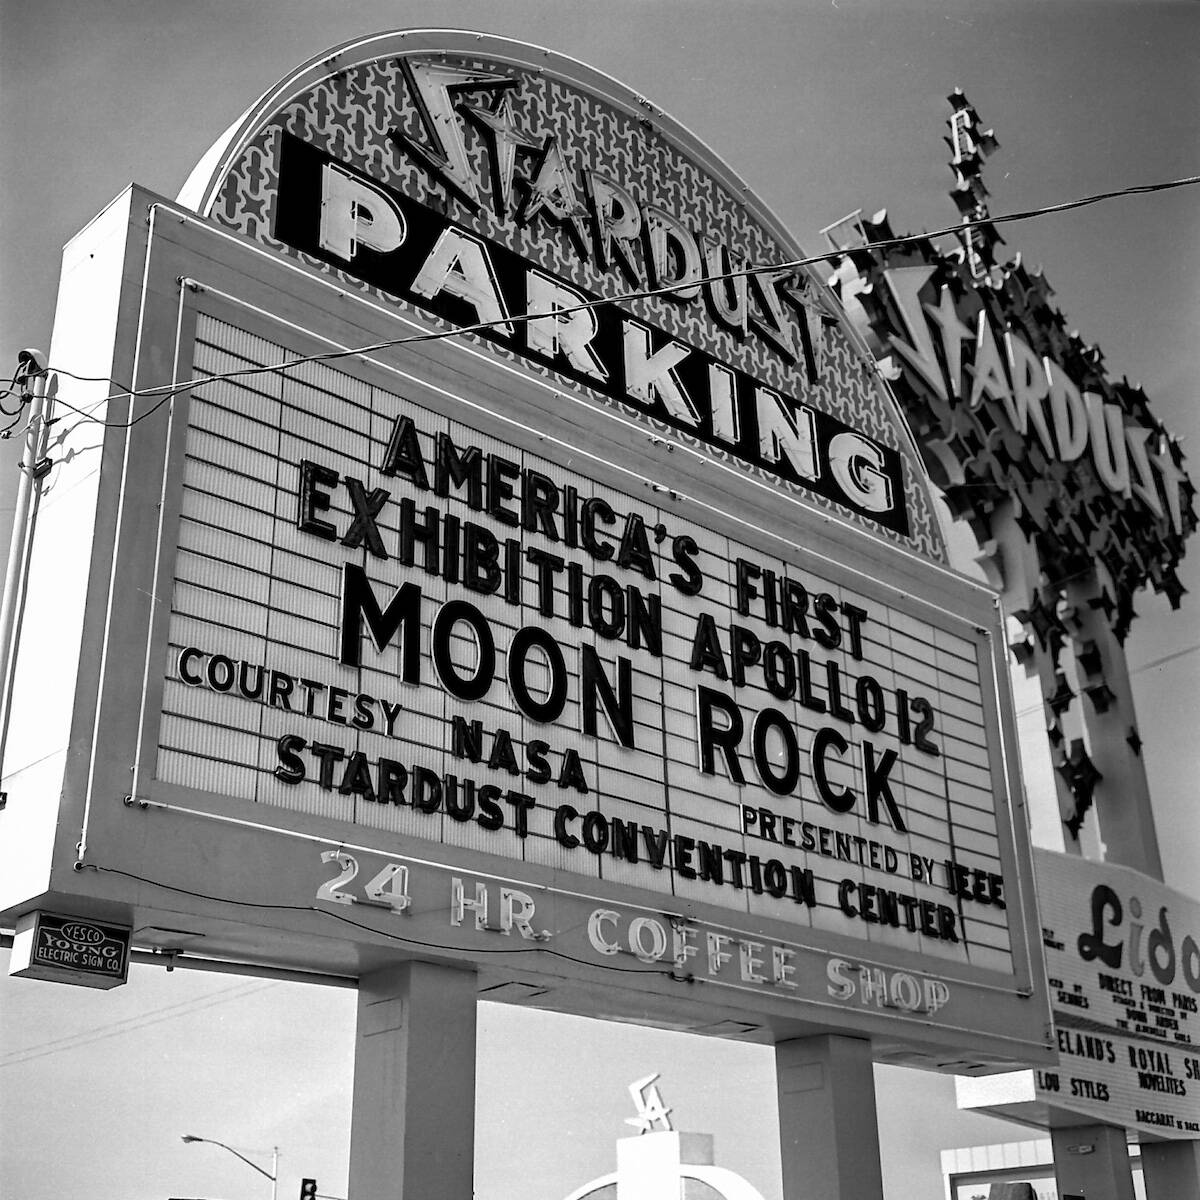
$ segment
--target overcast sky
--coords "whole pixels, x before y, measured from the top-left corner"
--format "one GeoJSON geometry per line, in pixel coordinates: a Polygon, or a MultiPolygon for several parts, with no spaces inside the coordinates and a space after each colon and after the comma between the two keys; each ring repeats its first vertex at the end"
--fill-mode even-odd
{"type": "MultiPolygon", "coordinates": [[[[1192,3],[799,0],[420,3],[4,1],[0,6],[0,369],[11,370],[20,347],[49,345],[60,246],[130,180],[172,197],[201,153],[248,104],[296,64],[354,36],[386,29],[438,25],[474,28],[540,43],[609,72],[678,119],[727,160],[810,250],[820,228],[855,208],[887,208],[898,231],[939,227],[954,221],[943,137],[949,91],[960,85],[1002,145],[985,170],[995,214],[1200,172],[1200,8],[1192,3]]],[[[300,1175],[316,1175],[324,1193],[345,1195],[354,993],[140,968],[127,987],[105,995],[0,977],[0,1192],[28,1200],[83,1194],[97,1200],[265,1197],[267,1182],[219,1149],[180,1143],[188,1132],[267,1152],[281,1146],[281,1197],[291,1200],[300,1175]]],[[[779,1194],[771,1057],[767,1050],[481,1006],[478,1195],[483,1200],[553,1200],[615,1165],[614,1141],[630,1108],[625,1085],[655,1069],[681,1128],[716,1134],[718,1162],[747,1176],[771,1200],[779,1194]]],[[[1044,266],[1073,327],[1103,348],[1111,373],[1143,383],[1156,414],[1192,448],[1200,444],[1200,188],[1121,200],[1005,228],[1009,248],[1044,266]]],[[[1175,615],[1159,597],[1145,598],[1128,648],[1169,883],[1194,889],[1200,837],[1193,801],[1200,760],[1194,729],[1200,661],[1200,578],[1194,546],[1181,576],[1191,593],[1175,615]]],[[[954,1111],[951,1081],[889,1069],[880,1073],[880,1113],[889,1197],[940,1196],[937,1147],[1033,1137],[1017,1127],[954,1111]]],[[[0,464],[0,507],[16,482],[10,454],[0,464]]]]}

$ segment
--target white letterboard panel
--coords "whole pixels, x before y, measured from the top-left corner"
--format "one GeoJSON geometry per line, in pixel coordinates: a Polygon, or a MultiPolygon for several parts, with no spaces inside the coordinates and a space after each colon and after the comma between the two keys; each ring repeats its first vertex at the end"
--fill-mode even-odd
{"type": "MultiPolygon", "coordinates": [[[[446,849],[462,847],[592,880],[608,880],[672,898],[666,908],[693,901],[997,971],[1013,971],[996,796],[1004,775],[985,715],[984,689],[991,687],[987,642],[967,624],[787,546],[803,538],[721,532],[706,511],[663,502],[661,490],[622,491],[587,475],[588,458],[542,457],[321,363],[211,383],[192,395],[157,764],[159,781],[218,792],[256,806],[335,819],[360,842],[377,829],[446,849]],[[550,636],[562,657],[565,698],[553,720],[536,719],[554,674],[542,649],[528,651],[524,705],[506,678],[510,646],[522,630],[550,636]],[[416,628],[399,620],[381,649],[347,590],[350,576],[365,582],[380,622],[403,587],[419,588],[419,657],[406,644],[416,628]],[[483,506],[472,503],[467,482],[434,488],[438,438],[482,456],[483,506]],[[432,654],[440,627],[454,677],[470,680],[481,655],[470,621],[495,645],[494,675],[469,699],[439,676],[432,654]],[[539,474],[557,489],[553,534],[519,524],[522,493],[539,474]],[[499,589],[488,594],[465,584],[467,532],[498,550],[499,589]],[[386,453],[399,417],[407,417],[431,486],[421,487],[411,466],[387,474],[386,453]],[[431,516],[438,554],[415,542],[412,565],[402,563],[403,502],[412,501],[420,533],[431,516]],[[490,486],[509,464],[516,526],[486,511],[490,486]],[[343,662],[342,628],[359,627],[358,662],[343,662]],[[598,690],[582,678],[589,654],[602,675],[598,690]],[[624,746],[606,711],[605,694],[626,729],[624,746]],[[743,680],[734,679],[735,641],[747,661],[743,680]]],[[[194,371],[212,375],[287,360],[286,350],[200,314],[194,371]]],[[[591,450],[621,460],[617,443],[591,450]]]]}

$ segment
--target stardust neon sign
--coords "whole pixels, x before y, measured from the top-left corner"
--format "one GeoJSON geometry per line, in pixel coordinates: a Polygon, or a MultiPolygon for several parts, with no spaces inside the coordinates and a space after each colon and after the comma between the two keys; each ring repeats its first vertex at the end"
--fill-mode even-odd
{"type": "Polygon", "coordinates": [[[1168,513],[1173,531],[1183,533],[1186,477],[1175,462],[1158,431],[1128,419],[1122,409],[1091,390],[1081,389],[1049,355],[1039,355],[1016,333],[1008,329],[999,339],[986,309],[981,309],[972,327],[960,319],[949,286],[934,286],[932,301],[922,299],[938,269],[935,265],[884,270],[883,277],[904,323],[905,337],[895,331],[888,332],[888,345],[906,369],[934,391],[941,401],[965,402],[973,412],[987,399],[1001,404],[1012,426],[1028,441],[1035,437],[1048,457],[1064,463],[1077,461],[1087,452],[1103,486],[1118,496],[1136,496],[1158,519],[1168,513]],[[973,352],[964,358],[964,347],[973,352]]]}
{"type": "MultiPolygon", "coordinates": [[[[493,238],[484,237],[289,134],[283,134],[275,233],[287,244],[440,316],[480,331],[486,337],[781,478],[818,492],[899,532],[907,530],[900,456],[874,439],[649,323],[548,271],[493,238]]],[[[758,310],[745,306],[746,280],[741,278],[741,335],[752,328],[790,357],[796,349],[780,296],[796,298],[794,289],[775,292],[772,280],[756,276],[753,290],[763,302],[758,310]]],[[[658,219],[659,236],[646,239],[648,261],[653,264],[655,246],[673,262],[692,262],[692,252],[679,248],[687,231],[676,221],[669,239],[662,219],[658,219]]],[[[717,297],[726,284],[706,283],[710,312],[718,316],[727,310],[717,297]]],[[[697,284],[670,293],[673,300],[699,296],[697,284]]]]}
{"type": "Polygon", "coordinates": [[[742,336],[753,333],[791,361],[799,359],[804,345],[811,356],[811,328],[795,321],[796,311],[806,312],[802,283],[794,271],[761,272],[721,282],[701,282],[707,278],[743,268],[723,241],[708,234],[699,235],[666,209],[645,204],[608,174],[590,167],[577,178],[562,150],[559,137],[521,127],[512,104],[522,82],[510,76],[405,59],[402,70],[419,115],[420,132],[394,131],[393,141],[471,209],[485,205],[484,182],[467,151],[464,135],[468,122],[480,130],[488,144],[487,172],[496,216],[526,228],[539,216],[565,230],[580,259],[589,257],[634,287],[671,288],[671,299],[684,304],[704,300],[713,319],[742,336]],[[519,161],[533,158],[526,175],[517,172],[519,161]]]}

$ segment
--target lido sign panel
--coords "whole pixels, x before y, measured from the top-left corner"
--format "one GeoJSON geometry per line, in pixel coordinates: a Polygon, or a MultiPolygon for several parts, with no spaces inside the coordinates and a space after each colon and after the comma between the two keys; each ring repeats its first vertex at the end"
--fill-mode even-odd
{"type": "MultiPolygon", "coordinates": [[[[720,162],[641,98],[579,64],[475,34],[385,35],[322,57],[270,93],[218,144],[182,197],[197,211],[153,205],[145,274],[172,302],[147,306],[137,334],[142,362],[174,359],[172,380],[199,378],[157,435],[149,418],[130,430],[128,479],[159,498],[157,540],[118,535],[107,662],[145,661],[132,757],[109,734],[91,772],[79,857],[122,902],[120,876],[137,878],[135,928],[192,929],[208,951],[355,973],[367,955],[420,953],[472,961],[496,990],[519,980],[534,1003],[742,1035],[816,1027],[859,1029],[899,1055],[924,1045],[927,1065],[1045,1060],[1047,1007],[1035,944],[1029,852],[1004,740],[1004,649],[991,594],[948,571],[926,483],[906,428],[835,300],[795,269],[743,270],[798,258],[795,246],[720,162]],[[93,785],[109,769],[127,804],[93,785]]],[[[102,685],[97,726],[135,727],[117,676],[102,685]]]]}
{"type": "Polygon", "coordinates": [[[1141,1139],[1194,1139],[1200,1131],[1200,1048],[1197,1044],[1200,1004],[1200,904],[1131,869],[1040,850],[1035,853],[1044,939],[1059,1062],[1057,1068],[959,1082],[959,1098],[964,1107],[985,1108],[1003,1116],[1044,1125],[1076,1123],[1085,1118],[1137,1131],[1141,1139]]]}

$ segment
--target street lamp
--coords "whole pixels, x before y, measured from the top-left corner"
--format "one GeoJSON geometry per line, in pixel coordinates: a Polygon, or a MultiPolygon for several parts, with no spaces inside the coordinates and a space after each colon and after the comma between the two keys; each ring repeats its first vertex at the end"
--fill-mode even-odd
{"type": "Polygon", "coordinates": [[[193,1135],[181,1135],[181,1140],[185,1143],[205,1143],[215,1145],[224,1149],[270,1180],[272,1184],[271,1200],[277,1200],[278,1170],[279,1151],[277,1146],[272,1149],[272,1170],[269,1172],[233,1148],[219,1141],[193,1135]]]}

